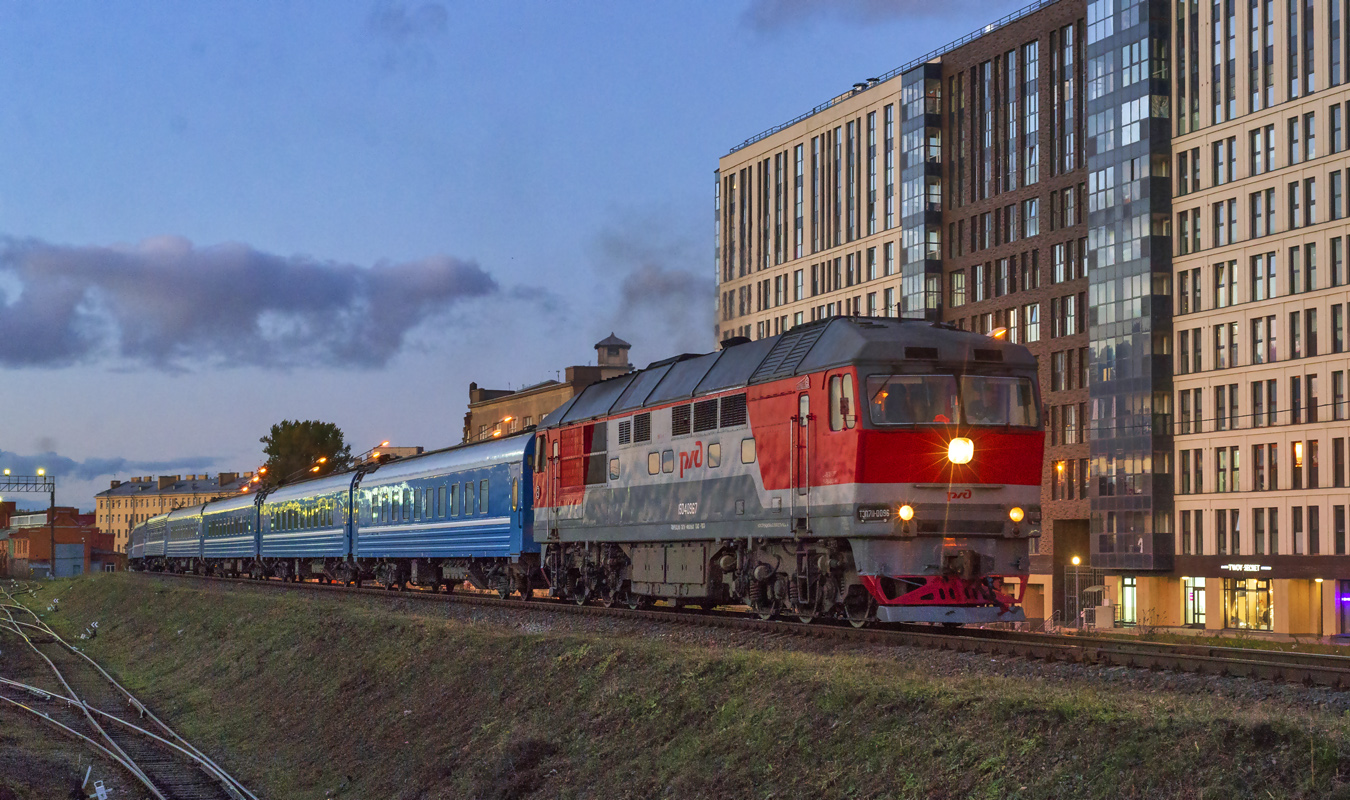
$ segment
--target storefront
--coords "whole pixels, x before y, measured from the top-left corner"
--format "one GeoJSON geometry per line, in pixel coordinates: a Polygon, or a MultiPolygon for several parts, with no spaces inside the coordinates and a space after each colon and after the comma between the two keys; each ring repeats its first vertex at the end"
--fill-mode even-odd
{"type": "Polygon", "coordinates": [[[1270,580],[1258,578],[1225,578],[1223,584],[1223,602],[1225,617],[1224,627],[1230,629],[1257,631],[1273,631],[1274,616],[1270,585],[1270,580]]]}

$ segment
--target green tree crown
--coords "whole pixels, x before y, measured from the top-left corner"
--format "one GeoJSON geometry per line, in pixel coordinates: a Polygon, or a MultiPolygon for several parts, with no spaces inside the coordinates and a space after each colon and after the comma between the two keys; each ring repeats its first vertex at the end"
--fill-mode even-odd
{"type": "Polygon", "coordinates": [[[272,426],[268,434],[260,438],[267,460],[266,465],[268,482],[274,485],[330,474],[347,468],[351,461],[350,447],[345,443],[344,434],[335,424],[314,420],[285,420],[272,426]]]}

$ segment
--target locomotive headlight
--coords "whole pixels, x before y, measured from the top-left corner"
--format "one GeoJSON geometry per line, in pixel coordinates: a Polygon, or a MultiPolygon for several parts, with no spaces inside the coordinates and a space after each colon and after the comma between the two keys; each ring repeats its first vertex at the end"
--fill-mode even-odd
{"type": "Polygon", "coordinates": [[[1010,519],[1015,523],[1020,523],[1024,518],[1024,511],[1019,507],[1015,507],[1010,510],[1009,515],[1010,519]]]}
{"type": "Polygon", "coordinates": [[[972,461],[974,448],[972,439],[962,437],[953,438],[949,443],[948,454],[949,461],[955,464],[966,464],[972,461]]]}
{"type": "Polygon", "coordinates": [[[905,504],[900,507],[898,514],[901,520],[905,522],[908,522],[912,520],[914,516],[914,510],[912,506],[905,504]]]}

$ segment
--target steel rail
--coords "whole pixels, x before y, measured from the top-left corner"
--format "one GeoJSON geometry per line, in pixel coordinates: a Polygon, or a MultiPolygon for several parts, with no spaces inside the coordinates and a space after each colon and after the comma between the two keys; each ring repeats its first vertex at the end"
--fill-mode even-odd
{"type": "MultiPolygon", "coordinates": [[[[82,658],[95,668],[105,679],[125,697],[133,708],[144,718],[148,718],[166,734],[176,740],[179,744],[162,740],[186,754],[234,793],[250,800],[258,800],[257,796],[205,754],[181,736],[156,715],[128,690],[117,681],[96,662],[66,640],[44,623],[37,625],[28,623],[16,622],[16,624],[33,628],[48,634],[74,654],[82,658]]],[[[99,710],[90,706],[95,712],[99,710]]],[[[126,722],[115,717],[120,722],[126,722]]]]}
{"type": "MultiPolygon", "coordinates": [[[[163,794],[150,780],[148,776],[135,762],[112,738],[82,704],[81,711],[90,725],[109,746],[111,750],[120,755],[120,760],[137,779],[159,800],[168,800],[163,794]]],[[[6,606],[3,610],[17,633],[42,660],[46,662],[61,684],[71,696],[78,696],[74,689],[68,683],[58,667],[51,660],[19,627],[20,623],[15,619],[10,607],[6,606]]],[[[18,605],[7,591],[0,589],[13,604],[18,605]]],[[[30,613],[36,616],[29,608],[30,613]]]]}
{"type": "Polygon", "coordinates": [[[415,591],[393,593],[383,588],[353,588],[315,582],[263,581],[179,573],[137,573],[149,576],[167,577],[280,590],[302,590],[479,605],[503,609],[532,610],[731,629],[868,644],[915,646],[933,649],[1025,657],[1045,661],[1164,670],[1299,683],[1350,689],[1350,656],[1124,640],[1111,638],[1068,636],[985,629],[942,630],[922,625],[898,625],[858,629],[838,624],[804,624],[761,620],[736,612],[690,612],[667,608],[636,610],[541,600],[501,599],[489,593],[438,593],[415,591]]]}
{"type": "MultiPolygon", "coordinates": [[[[13,631],[19,633],[48,664],[71,694],[66,700],[81,708],[94,726],[119,752],[123,752],[138,778],[158,797],[162,796],[149,777],[129,754],[125,753],[93,719],[90,712],[106,717],[129,729],[184,755],[187,759],[202,769],[206,776],[219,784],[226,794],[238,800],[258,800],[257,796],[205,754],[185,739],[154,714],[136,697],[90,657],[67,641],[44,621],[29,607],[17,603],[3,606],[14,627],[13,631]],[[19,626],[30,628],[48,636],[57,643],[92,666],[110,686],[116,689],[143,718],[147,718],[167,736],[162,736],[94,706],[79,698],[54,663],[20,630],[19,626]],[[36,624],[17,621],[9,611],[10,607],[22,609],[32,616],[36,624]]],[[[13,597],[6,590],[0,589],[13,602],[13,597]]]]}

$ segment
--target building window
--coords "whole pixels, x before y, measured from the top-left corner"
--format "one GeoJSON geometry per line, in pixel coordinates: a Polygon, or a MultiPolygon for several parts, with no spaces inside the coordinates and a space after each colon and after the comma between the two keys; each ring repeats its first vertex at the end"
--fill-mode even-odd
{"type": "Polygon", "coordinates": [[[1273,629],[1272,601],[1269,581],[1257,579],[1224,579],[1224,590],[1225,628],[1235,629],[1269,631],[1273,629]]]}

